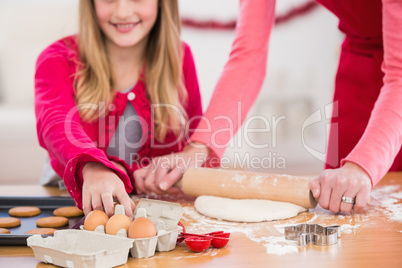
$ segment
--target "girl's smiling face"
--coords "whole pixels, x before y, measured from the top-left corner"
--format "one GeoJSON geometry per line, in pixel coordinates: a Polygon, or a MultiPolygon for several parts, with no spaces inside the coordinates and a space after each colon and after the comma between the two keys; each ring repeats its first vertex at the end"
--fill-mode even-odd
{"type": "Polygon", "coordinates": [[[105,35],[108,41],[119,47],[132,47],[142,42],[146,42],[147,39],[151,30],[154,25],[158,15],[158,0],[94,0],[94,4],[99,26],[105,35]]]}

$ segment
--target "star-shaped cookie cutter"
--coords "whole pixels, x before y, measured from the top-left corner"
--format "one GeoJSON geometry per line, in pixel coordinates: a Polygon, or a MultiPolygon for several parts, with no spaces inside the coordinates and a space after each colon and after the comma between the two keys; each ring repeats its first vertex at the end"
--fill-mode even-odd
{"type": "Polygon", "coordinates": [[[316,224],[300,224],[298,225],[285,227],[285,232],[284,232],[286,240],[291,240],[298,241],[298,246],[305,246],[311,243],[322,246],[332,245],[337,243],[338,239],[341,235],[341,228],[339,225],[327,226],[326,227],[316,224]]]}

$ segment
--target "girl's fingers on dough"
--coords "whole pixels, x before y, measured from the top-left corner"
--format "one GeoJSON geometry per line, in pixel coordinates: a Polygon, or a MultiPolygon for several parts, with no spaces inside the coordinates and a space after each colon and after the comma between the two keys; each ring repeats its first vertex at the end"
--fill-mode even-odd
{"type": "Polygon", "coordinates": [[[171,170],[159,184],[159,188],[163,190],[164,191],[166,191],[172,187],[183,175],[183,173],[181,169],[179,168],[175,168],[171,170]]]}
{"type": "Polygon", "coordinates": [[[156,166],[154,171],[155,175],[155,185],[159,185],[161,181],[165,178],[169,171],[169,168],[165,166],[161,165],[157,165],[159,166],[156,166]]]}
{"type": "Polygon", "coordinates": [[[163,190],[162,192],[156,184],[155,177],[155,170],[151,169],[150,169],[145,179],[144,183],[146,191],[147,194],[154,193],[159,194],[163,194],[163,190]]]}

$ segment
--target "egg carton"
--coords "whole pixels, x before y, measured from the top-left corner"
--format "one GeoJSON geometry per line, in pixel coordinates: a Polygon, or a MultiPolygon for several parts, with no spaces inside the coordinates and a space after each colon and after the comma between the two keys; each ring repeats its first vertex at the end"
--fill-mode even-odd
{"type": "MultiPolygon", "coordinates": [[[[133,258],[147,258],[153,256],[157,252],[171,251],[175,248],[177,239],[179,234],[182,230],[182,227],[177,225],[183,214],[183,209],[180,204],[170,202],[146,199],[140,199],[134,212],[135,218],[142,217],[146,217],[150,219],[156,227],[157,235],[149,238],[139,238],[133,239],[133,245],[130,250],[130,253],[133,258]]],[[[115,214],[125,214],[124,207],[121,205],[116,205],[115,210],[115,214]]],[[[106,236],[113,236],[105,233],[104,225],[96,227],[95,231],[106,236]]],[[[127,239],[127,233],[125,229],[120,229],[115,235],[127,239]]],[[[83,225],[79,228],[85,231],[83,225]]]]}
{"type": "Polygon", "coordinates": [[[177,225],[183,214],[183,209],[180,204],[170,202],[147,199],[140,199],[139,203],[138,203],[134,212],[135,218],[142,217],[146,217],[150,219],[156,227],[157,235],[154,237],[142,239],[134,239],[134,244],[130,251],[133,258],[145,258],[154,255],[156,251],[159,252],[170,251],[175,248],[177,239],[179,234],[182,230],[182,227],[177,225]]]}
{"type": "Polygon", "coordinates": [[[63,267],[74,268],[86,268],[93,267],[98,268],[109,267],[113,267],[125,264],[127,262],[129,250],[133,247],[134,240],[126,237],[105,235],[99,229],[94,232],[69,229],[70,230],[61,230],[55,231],[54,236],[44,238],[40,235],[34,235],[27,238],[27,245],[32,248],[36,259],[45,263],[49,263],[63,267]]]}

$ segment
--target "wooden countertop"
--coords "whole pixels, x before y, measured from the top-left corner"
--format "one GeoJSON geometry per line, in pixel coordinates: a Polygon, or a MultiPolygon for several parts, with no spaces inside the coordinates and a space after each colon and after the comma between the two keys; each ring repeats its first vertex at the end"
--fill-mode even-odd
{"type": "MultiPolygon", "coordinates": [[[[183,242],[174,251],[159,253],[147,259],[137,259],[129,258],[127,264],[119,267],[351,267],[355,268],[362,267],[402,267],[402,172],[388,174],[373,190],[370,204],[363,213],[350,215],[334,214],[319,208],[300,214],[296,217],[287,220],[259,223],[236,223],[214,220],[202,216],[195,211],[192,202],[187,199],[178,200],[184,208],[184,214],[181,221],[185,226],[188,232],[203,233],[222,229],[231,233],[230,243],[224,248],[218,249],[211,248],[202,253],[195,253],[189,250],[183,242]],[[342,235],[337,244],[330,246],[321,246],[309,245],[305,247],[298,247],[296,242],[285,240],[283,234],[283,226],[306,222],[327,225],[342,225],[342,235]]],[[[0,267],[54,267],[54,266],[38,262],[33,256],[33,252],[29,247],[7,246],[0,246],[0,267]]],[[[61,192],[52,187],[30,186],[22,186],[0,186],[0,196],[51,196],[66,195],[66,192],[61,192]]]]}

